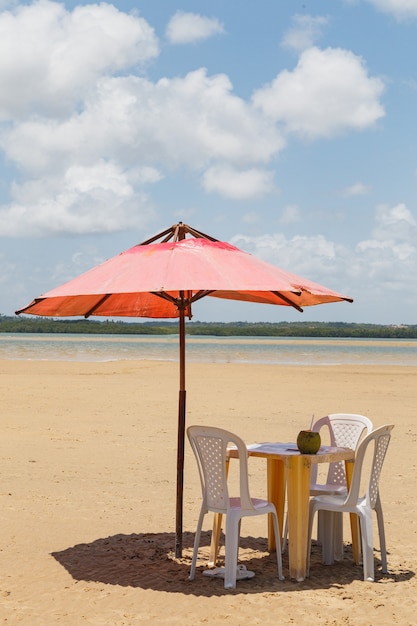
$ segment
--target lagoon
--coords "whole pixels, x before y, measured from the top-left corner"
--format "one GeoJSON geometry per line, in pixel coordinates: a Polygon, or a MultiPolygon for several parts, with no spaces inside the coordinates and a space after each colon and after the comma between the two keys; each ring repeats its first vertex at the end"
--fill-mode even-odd
{"type": "MultiPolygon", "coordinates": [[[[186,357],[188,362],[211,362],[252,363],[298,365],[365,364],[374,365],[417,365],[417,340],[400,339],[312,338],[258,337],[215,337],[188,335],[186,339],[186,357]]],[[[178,335],[153,336],[147,335],[133,335],[46,334],[13,334],[5,333],[0,335],[0,359],[96,362],[105,361],[136,360],[149,360],[178,361],[178,335]]]]}

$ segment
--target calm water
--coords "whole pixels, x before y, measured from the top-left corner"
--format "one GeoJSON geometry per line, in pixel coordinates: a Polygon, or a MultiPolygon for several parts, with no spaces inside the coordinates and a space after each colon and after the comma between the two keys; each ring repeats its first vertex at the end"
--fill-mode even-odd
{"type": "MultiPolygon", "coordinates": [[[[230,337],[214,337],[188,336],[186,340],[186,357],[188,362],[226,362],[311,365],[342,364],[364,364],[417,365],[417,340],[341,339],[230,337]]],[[[51,334],[0,334],[0,359],[27,360],[103,361],[122,360],[151,360],[178,361],[178,336],[112,335],[106,336],[51,334]]]]}

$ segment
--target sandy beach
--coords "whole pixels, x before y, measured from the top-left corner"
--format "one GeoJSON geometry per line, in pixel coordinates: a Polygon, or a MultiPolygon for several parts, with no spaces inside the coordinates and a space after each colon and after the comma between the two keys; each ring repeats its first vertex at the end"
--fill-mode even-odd
{"type": "MultiPolygon", "coordinates": [[[[200,489],[195,461],[186,442],[184,506],[184,558],[174,559],[178,364],[153,361],[127,361],[96,363],[4,360],[0,362],[1,411],[0,428],[0,625],[51,626],[169,624],[315,624],[319,626],[369,626],[374,624],[410,626],[415,624],[417,504],[413,496],[417,481],[416,443],[417,367],[344,365],[327,367],[231,364],[189,364],[187,368],[187,424],[217,425],[238,433],[247,443],[259,441],[294,441],[299,430],[309,426],[311,418],[337,412],[363,413],[377,426],[392,422],[396,425],[381,479],[381,491],[385,520],[389,573],[381,574],[378,538],[375,521],[376,583],[363,582],[362,568],[353,564],[347,523],[345,529],[346,548],[344,561],[332,566],[321,565],[319,547],[313,547],[311,577],[300,584],[288,578],[288,556],[283,555],[285,582],[277,580],[275,556],[266,551],[266,519],[243,520],[240,560],[256,573],[254,579],[238,582],[236,591],[224,591],[223,582],[202,576],[208,546],[211,517],[207,519],[196,579],[188,582],[193,539],[200,502],[200,489]]],[[[263,460],[250,459],[251,494],[265,496],[266,472],[263,460]]]]}

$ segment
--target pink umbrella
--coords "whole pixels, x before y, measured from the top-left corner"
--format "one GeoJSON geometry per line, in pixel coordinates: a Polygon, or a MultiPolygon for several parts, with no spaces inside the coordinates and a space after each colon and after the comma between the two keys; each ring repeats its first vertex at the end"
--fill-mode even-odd
{"type": "Polygon", "coordinates": [[[182,553],[182,525],[186,390],[185,385],[185,316],[191,319],[193,303],[206,296],[294,307],[301,312],[305,306],[338,301],[353,302],[350,298],[264,262],[227,243],[219,241],[180,222],[146,241],[127,250],[74,279],[44,294],[16,312],[44,316],[83,316],[167,318],[179,318],[179,348],[180,370],[178,423],[176,535],[175,553],[178,558],[182,553]]]}

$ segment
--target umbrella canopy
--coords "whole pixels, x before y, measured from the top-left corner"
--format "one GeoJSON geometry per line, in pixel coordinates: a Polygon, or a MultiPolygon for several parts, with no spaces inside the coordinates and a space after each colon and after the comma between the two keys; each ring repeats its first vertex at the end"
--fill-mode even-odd
{"type": "Polygon", "coordinates": [[[178,425],[176,537],[176,556],[182,556],[182,515],[185,418],[185,317],[192,317],[192,304],[205,296],[286,306],[302,311],[303,307],[331,302],[344,301],[353,302],[350,298],[267,263],[227,243],[219,241],[180,222],[146,241],[127,250],[74,279],[44,294],[16,312],[44,316],[83,316],[167,318],[179,318],[180,370],[178,425]]]}

